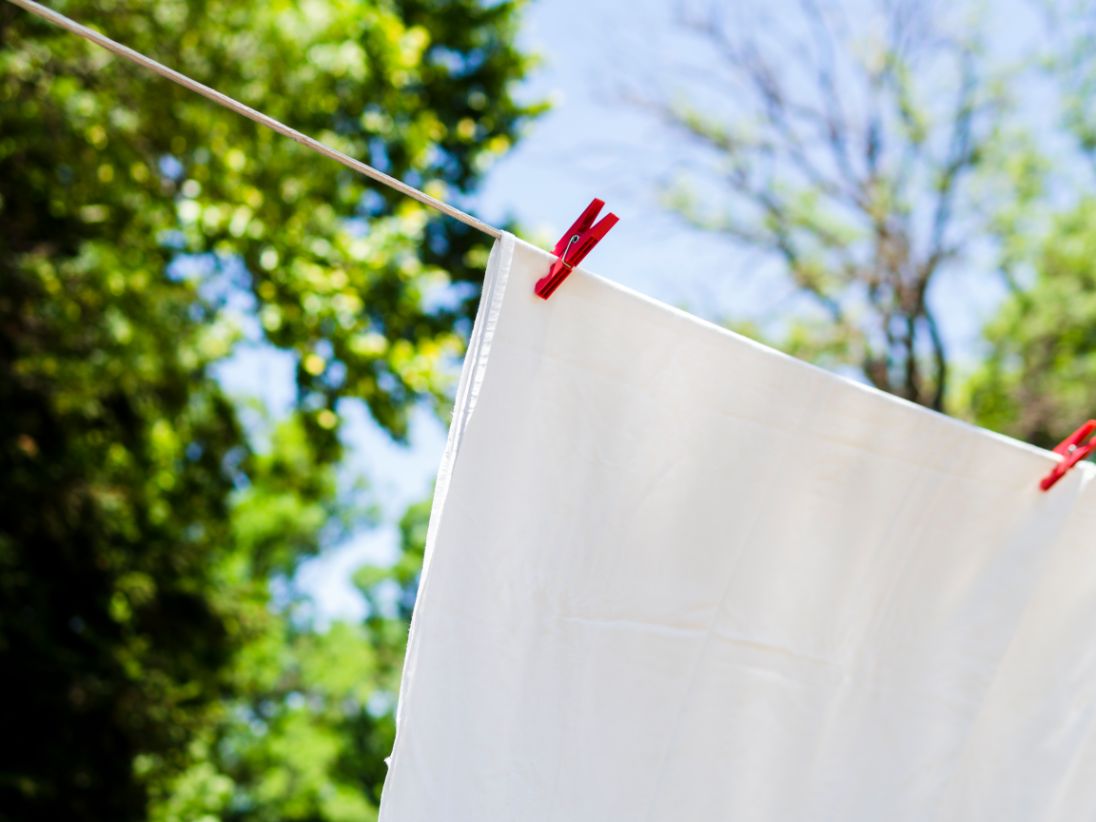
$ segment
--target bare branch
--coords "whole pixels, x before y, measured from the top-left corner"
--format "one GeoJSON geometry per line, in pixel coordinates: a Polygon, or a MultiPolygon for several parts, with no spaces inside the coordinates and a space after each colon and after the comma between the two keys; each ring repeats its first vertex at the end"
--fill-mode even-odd
{"type": "Polygon", "coordinates": [[[742,14],[742,21],[729,19],[731,7],[718,3],[682,18],[682,30],[697,41],[699,53],[715,57],[717,81],[704,81],[703,98],[686,91],[674,102],[648,89],[633,100],[662,127],[684,139],[704,159],[695,178],[704,197],[717,198],[711,204],[683,198],[679,209],[693,224],[774,255],[795,287],[825,311],[833,325],[863,339],[862,372],[876,385],[932,407],[943,407],[947,385],[947,359],[938,320],[925,301],[931,282],[963,255],[985,220],[965,202],[965,181],[979,168],[1000,110],[988,92],[978,44],[940,32],[927,5],[917,0],[879,0],[880,29],[868,29],[872,21],[842,19],[840,9],[816,0],[798,0],[799,15],[742,14]]]}

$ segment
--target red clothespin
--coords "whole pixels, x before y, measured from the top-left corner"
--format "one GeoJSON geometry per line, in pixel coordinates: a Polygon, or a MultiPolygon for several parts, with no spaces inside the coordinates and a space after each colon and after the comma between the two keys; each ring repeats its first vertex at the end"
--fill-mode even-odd
{"type": "Polygon", "coordinates": [[[547,275],[537,282],[535,288],[536,295],[547,300],[581,261],[620,219],[614,213],[608,213],[595,226],[594,221],[604,205],[602,200],[595,198],[557,243],[552,253],[558,258],[552,264],[547,275]]]}
{"type": "Polygon", "coordinates": [[[1096,419],[1086,422],[1071,435],[1054,448],[1054,452],[1063,456],[1063,460],[1056,465],[1040,482],[1040,488],[1044,491],[1049,489],[1079,462],[1096,450],[1096,436],[1092,437],[1087,443],[1080,443],[1096,431],[1096,419]]]}

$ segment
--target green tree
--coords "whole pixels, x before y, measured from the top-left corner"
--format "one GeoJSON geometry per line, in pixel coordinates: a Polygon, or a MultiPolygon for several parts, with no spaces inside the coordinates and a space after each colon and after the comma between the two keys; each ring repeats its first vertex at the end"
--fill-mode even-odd
{"type": "Polygon", "coordinates": [[[1096,376],[1096,201],[1088,197],[1071,210],[1056,217],[1043,239],[1035,243],[1032,261],[1033,277],[1013,290],[985,329],[986,357],[965,387],[967,414],[981,424],[1045,447],[1052,447],[1086,420],[1096,416],[1096,392],[1092,389],[1096,376]]]}
{"type": "Polygon", "coordinates": [[[196,741],[191,765],[168,783],[155,807],[154,819],[166,821],[181,819],[301,820],[357,820],[374,818],[395,733],[394,712],[408,627],[423,554],[429,502],[410,507],[401,523],[401,558],[395,567],[367,567],[358,572],[358,583],[370,607],[363,625],[337,624],[318,632],[283,616],[267,615],[265,638],[251,643],[235,664],[243,697],[231,706],[226,719],[196,741]]]}
{"type": "MultiPolygon", "coordinates": [[[[365,520],[360,495],[337,481],[339,401],[363,400],[375,420],[396,439],[404,437],[412,404],[444,401],[487,251],[484,238],[252,124],[5,4],[0,15],[0,407],[0,659],[5,675],[4,753],[0,758],[0,818],[105,819],[175,818],[366,819],[375,805],[391,731],[385,705],[399,664],[400,616],[319,630],[273,599],[270,583],[365,520]],[[245,411],[219,387],[211,369],[243,340],[261,341],[295,353],[297,395],[293,415],[250,438],[239,422],[245,411]]],[[[512,44],[520,2],[463,0],[283,0],[259,6],[212,0],[133,3],[68,0],[56,8],[403,179],[459,203],[537,109],[517,103],[510,92],[530,64],[512,44]]]]}
{"type": "Polygon", "coordinates": [[[1017,207],[1003,210],[993,225],[1009,293],[985,328],[983,360],[963,388],[963,411],[979,423],[1050,448],[1096,413],[1096,294],[1096,118],[1090,99],[1096,86],[1096,13],[1086,4],[1065,0],[1045,4],[1054,47],[1045,60],[1045,70],[1060,98],[1060,108],[1050,110],[1061,137],[1054,157],[1015,156],[1007,168],[1016,190],[1022,193],[1017,207]]]}

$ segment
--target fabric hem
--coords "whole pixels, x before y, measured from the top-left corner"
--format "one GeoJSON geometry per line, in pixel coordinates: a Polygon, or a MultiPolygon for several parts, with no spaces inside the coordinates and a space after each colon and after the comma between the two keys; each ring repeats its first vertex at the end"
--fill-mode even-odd
{"type": "MultiPolygon", "coordinates": [[[[431,509],[422,571],[420,577],[418,597],[424,597],[427,588],[434,545],[451,478],[456,466],[465,429],[472,416],[486,373],[491,348],[512,266],[516,238],[505,231],[493,247],[487,266],[482,292],[459,381],[446,445],[438,472],[431,509]]],[[[408,701],[412,673],[415,659],[416,619],[419,608],[412,615],[396,713],[396,733],[392,752],[386,760],[391,774],[400,749],[400,730],[403,724],[403,709],[408,701]]]]}

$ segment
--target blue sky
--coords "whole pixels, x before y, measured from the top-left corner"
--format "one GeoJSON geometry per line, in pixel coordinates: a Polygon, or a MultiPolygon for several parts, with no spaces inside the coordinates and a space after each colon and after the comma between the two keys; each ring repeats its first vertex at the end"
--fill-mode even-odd
{"type": "MultiPolygon", "coordinates": [[[[602,197],[622,220],[586,261],[589,268],[635,289],[708,318],[778,315],[791,295],[754,256],[718,238],[698,233],[667,214],[656,199],[654,181],[674,163],[675,141],[622,99],[620,78],[654,76],[672,72],[695,57],[670,24],[678,3],[655,0],[540,0],[529,5],[520,39],[525,48],[542,56],[543,63],[521,92],[532,99],[551,98],[554,109],[532,126],[524,140],[492,169],[474,205],[481,216],[496,223],[513,214],[542,245],[548,246],[594,196],[602,197]]],[[[395,522],[407,503],[426,497],[441,456],[446,431],[426,412],[416,415],[409,448],[395,445],[372,424],[360,407],[348,408],[345,435],[351,446],[350,469],[366,469],[385,514],[383,524],[304,564],[297,581],[314,599],[322,618],[360,617],[363,605],[348,581],[353,571],[365,561],[383,561],[395,555],[395,522]]],[[[221,368],[221,378],[233,393],[262,397],[275,412],[288,408],[294,395],[292,357],[263,347],[246,348],[221,368]]],[[[995,293],[982,277],[958,277],[949,285],[948,304],[960,307],[950,313],[947,325],[954,347],[969,347],[984,316],[994,305],[995,293]]],[[[1030,6],[1009,1],[1007,14],[996,14],[996,43],[1005,55],[1019,51],[1023,32],[1033,30],[1030,6]]]]}

